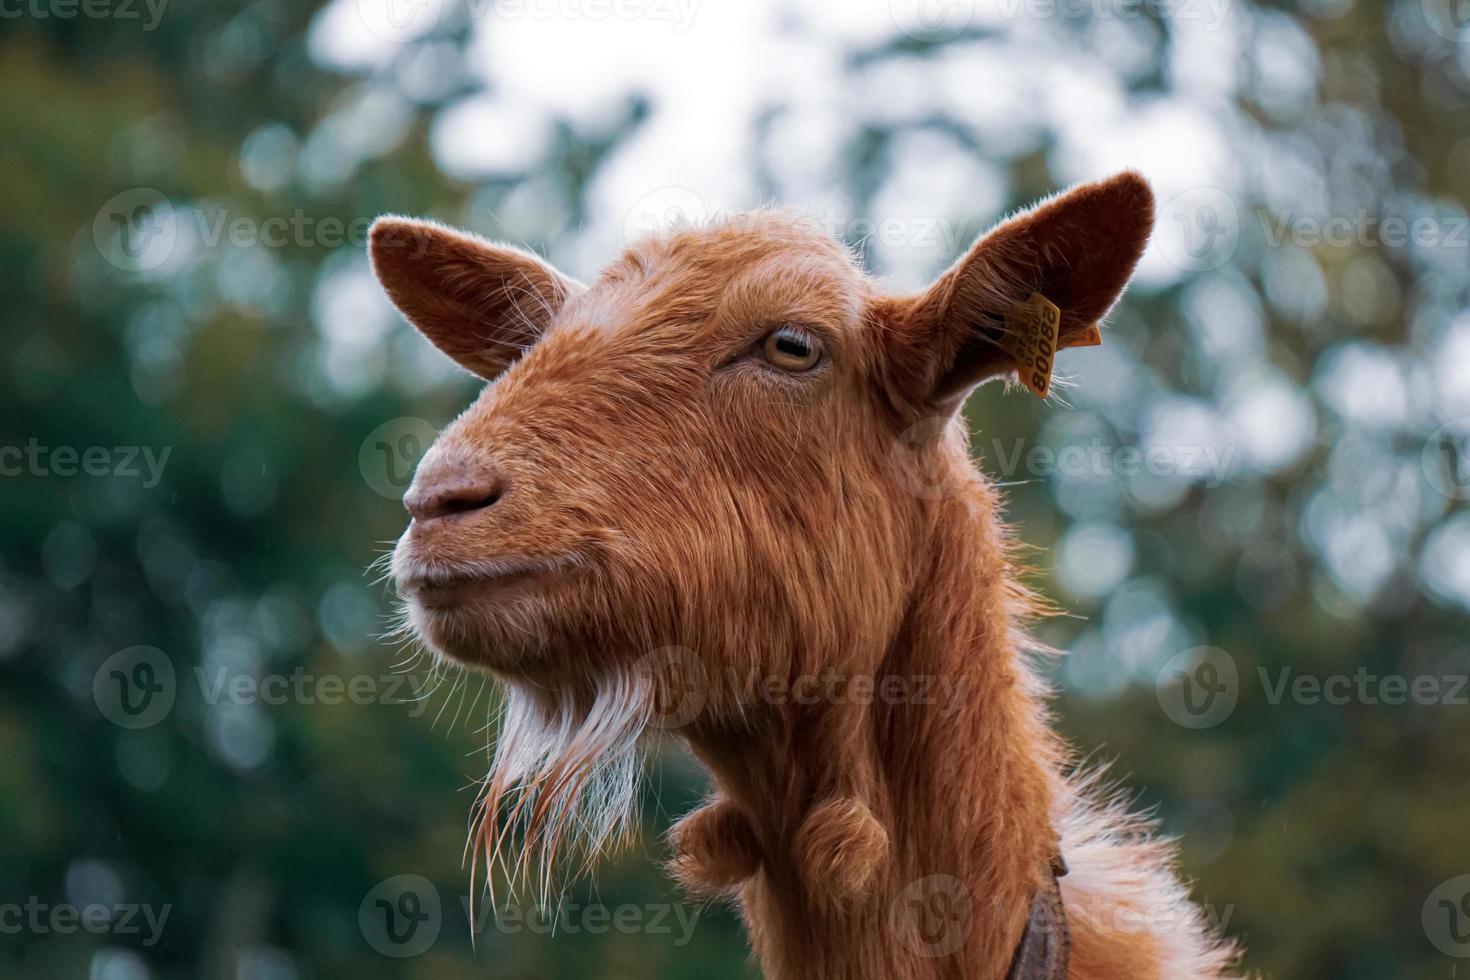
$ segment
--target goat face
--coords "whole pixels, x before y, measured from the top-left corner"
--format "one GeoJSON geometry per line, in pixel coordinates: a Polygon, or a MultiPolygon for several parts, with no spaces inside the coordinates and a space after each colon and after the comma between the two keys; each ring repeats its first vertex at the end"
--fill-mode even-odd
{"type": "Polygon", "coordinates": [[[912,583],[932,552],[937,480],[962,480],[971,503],[990,499],[965,458],[962,426],[951,422],[971,386],[1019,366],[998,331],[1006,310],[1038,291],[1062,308],[1059,347],[1083,341],[1122,289],[1152,224],[1149,192],[1130,174],[1074,191],[997,228],[921,295],[884,296],[832,239],[791,218],[765,212],[641,242],[585,287],[530,255],[427,223],[388,217],[373,226],[371,250],[376,272],[397,306],[440,349],[489,383],[475,403],[446,429],[422,461],[405,501],[414,519],[395,550],[393,572],[414,629],[437,653],[511,678],[551,687],[629,673],[655,652],[705,675],[703,714],[715,722],[733,717],[763,680],[834,668],[871,673],[900,624],[912,583]]]}
{"type": "Polygon", "coordinates": [[[880,629],[896,612],[909,496],[896,486],[886,456],[899,430],[884,388],[874,293],[837,243],[778,216],[761,215],[640,244],[584,289],[531,258],[430,226],[383,221],[373,235],[376,267],[397,302],[442,347],[491,382],[472,406],[444,432],[422,461],[406,500],[414,519],[396,551],[394,569],[415,628],[441,654],[507,674],[534,676],[624,670],[655,649],[699,650],[705,668],[738,674],[779,670],[800,636],[840,646],[847,631],[880,629]],[[427,323],[410,291],[457,288],[466,309],[427,323]],[[443,324],[471,347],[468,358],[438,328],[443,324]],[[860,569],[873,571],[840,590],[830,584],[860,569]]]}

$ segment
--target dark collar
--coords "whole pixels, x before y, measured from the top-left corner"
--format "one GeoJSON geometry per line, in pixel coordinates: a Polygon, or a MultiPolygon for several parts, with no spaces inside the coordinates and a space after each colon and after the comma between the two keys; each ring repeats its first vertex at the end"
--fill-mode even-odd
{"type": "Polygon", "coordinates": [[[1067,873],[1067,866],[1059,853],[1044,873],[1042,886],[1033,898],[1027,922],[1007,976],[1007,980],[1065,980],[1069,959],[1070,936],[1058,879],[1067,873]]]}

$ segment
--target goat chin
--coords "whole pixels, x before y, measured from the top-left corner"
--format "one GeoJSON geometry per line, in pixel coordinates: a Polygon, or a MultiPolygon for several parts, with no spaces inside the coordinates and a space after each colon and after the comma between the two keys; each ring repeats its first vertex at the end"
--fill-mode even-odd
{"type": "Polygon", "coordinates": [[[438,657],[466,667],[492,672],[502,678],[537,679],[546,668],[553,665],[552,652],[554,646],[548,639],[557,611],[539,596],[531,594],[501,596],[482,602],[468,601],[452,605],[430,605],[412,597],[402,603],[402,616],[406,633],[410,633],[438,657]]]}

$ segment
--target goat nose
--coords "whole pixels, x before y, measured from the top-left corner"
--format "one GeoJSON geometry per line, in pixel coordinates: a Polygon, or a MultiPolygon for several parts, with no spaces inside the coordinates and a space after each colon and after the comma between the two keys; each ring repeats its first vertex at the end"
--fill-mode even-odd
{"type": "Polygon", "coordinates": [[[460,467],[449,467],[418,475],[403,499],[404,505],[414,519],[421,522],[486,509],[498,502],[505,493],[505,480],[497,472],[481,470],[472,472],[460,467]]]}

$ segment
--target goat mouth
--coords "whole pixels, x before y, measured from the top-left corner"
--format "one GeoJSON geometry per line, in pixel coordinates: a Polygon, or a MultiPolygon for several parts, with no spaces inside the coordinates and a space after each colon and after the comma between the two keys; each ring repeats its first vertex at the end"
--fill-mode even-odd
{"type": "Polygon", "coordinates": [[[497,559],[466,566],[448,566],[417,562],[396,579],[396,587],[400,594],[427,609],[449,611],[465,605],[490,599],[508,598],[531,592],[567,572],[574,565],[570,558],[542,559],[497,559]]]}

